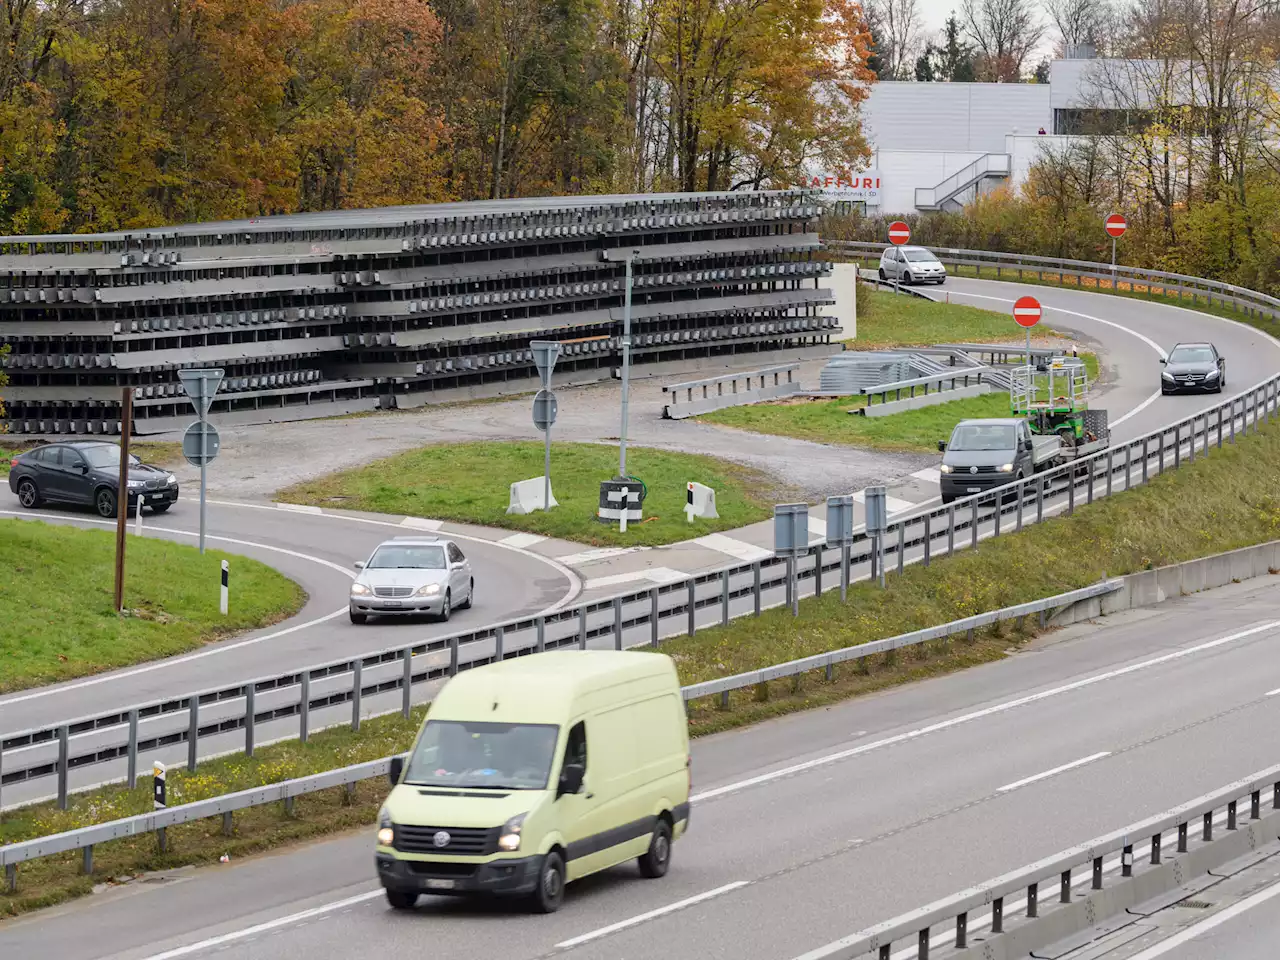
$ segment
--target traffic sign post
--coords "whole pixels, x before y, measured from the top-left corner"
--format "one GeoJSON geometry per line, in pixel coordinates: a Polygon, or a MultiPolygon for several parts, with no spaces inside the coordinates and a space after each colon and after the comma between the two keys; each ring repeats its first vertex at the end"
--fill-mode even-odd
{"type": "Polygon", "coordinates": [[[1032,367],[1031,340],[1031,328],[1038,323],[1042,315],[1042,307],[1038,300],[1031,296],[1023,296],[1016,301],[1013,310],[1014,321],[1026,329],[1026,348],[1027,366],[1032,367]]]}
{"type": "Polygon", "coordinates": [[[1112,268],[1113,290],[1117,288],[1116,275],[1116,241],[1127,231],[1127,221],[1122,215],[1112,214],[1107,217],[1105,223],[1105,230],[1112,240],[1112,257],[1111,264],[1112,268]]]}
{"type": "Polygon", "coordinates": [[[184,390],[193,403],[199,419],[189,426],[183,437],[183,454],[189,463],[199,466],[201,470],[199,548],[201,554],[205,553],[207,486],[207,464],[217,457],[219,446],[219,436],[217,430],[206,419],[214,397],[225,375],[223,369],[213,368],[178,370],[178,378],[184,390]]]}
{"type": "Polygon", "coordinates": [[[550,460],[551,448],[551,427],[555,423],[558,411],[558,401],[550,387],[551,374],[563,346],[557,341],[531,341],[530,347],[542,384],[533,401],[533,420],[535,427],[544,433],[544,510],[551,510],[550,460]]]}

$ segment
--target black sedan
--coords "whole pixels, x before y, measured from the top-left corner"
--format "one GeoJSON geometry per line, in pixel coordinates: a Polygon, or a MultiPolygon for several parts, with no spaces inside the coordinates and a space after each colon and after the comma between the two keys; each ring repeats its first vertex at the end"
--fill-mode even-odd
{"type": "MultiPolygon", "coordinates": [[[[9,485],[23,507],[34,510],[46,502],[91,506],[104,518],[116,517],[119,494],[120,446],[102,441],[76,441],[44,445],[14,457],[10,462],[9,485]]],[[[165,511],[178,499],[179,487],[176,478],[166,470],[144,464],[131,455],[128,472],[127,509],[129,513],[142,504],[159,514],[165,511]]]]}
{"type": "Polygon", "coordinates": [[[1161,383],[1162,393],[1166,395],[1181,392],[1210,392],[1219,393],[1226,387],[1226,363],[1212,343],[1179,343],[1174,346],[1167,359],[1161,361],[1165,368],[1162,372],[1161,383]]]}

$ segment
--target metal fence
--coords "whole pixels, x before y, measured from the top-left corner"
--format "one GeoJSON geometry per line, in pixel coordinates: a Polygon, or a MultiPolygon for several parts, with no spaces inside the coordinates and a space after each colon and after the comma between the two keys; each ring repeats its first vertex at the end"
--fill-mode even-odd
{"type": "MultiPolygon", "coordinates": [[[[800,560],[766,558],[542,615],[221,687],[185,693],[115,711],[0,735],[0,791],[46,778],[56,779],[56,796],[64,806],[73,773],[81,786],[124,775],[133,783],[139,752],[165,751],[171,757],[185,745],[187,766],[193,770],[202,754],[241,750],[251,756],[259,739],[306,738],[313,725],[348,721],[355,730],[368,715],[409,709],[417,688],[425,699],[429,687],[462,669],[517,655],[567,648],[656,646],[666,637],[727,624],[735,617],[758,615],[768,606],[791,605],[793,589],[807,596],[871,576],[875,542],[859,530],[851,547],[828,548],[818,540],[800,560]],[[95,778],[84,775],[105,763],[118,765],[95,778]]],[[[1069,463],[947,505],[923,504],[891,518],[885,536],[886,566],[902,571],[907,563],[924,563],[1038,522],[1182,466],[1271,419],[1280,407],[1280,374],[1236,396],[1151,433],[1069,463]]]]}
{"type": "MultiPolygon", "coordinates": [[[[10,891],[16,889],[18,863],[83,849],[82,871],[91,872],[94,846],[112,840],[155,832],[163,845],[165,828],[222,815],[224,832],[230,834],[232,813],[246,808],[279,802],[289,805],[295,797],[386,775],[390,757],[123,819],[0,847],[0,865],[4,866],[10,891]]],[[[762,683],[824,669],[829,680],[836,664],[963,634],[971,638],[975,631],[1002,622],[1038,616],[1042,627],[1050,612],[1117,591],[1123,587],[1123,580],[1113,579],[1055,596],[989,612],[953,622],[736,675],[683,687],[682,692],[685,702],[718,695],[726,702],[730,691],[755,687],[762,683]]],[[[461,668],[478,665],[466,662],[461,668]]]]}
{"type": "MultiPolygon", "coordinates": [[[[1150,292],[1174,296],[1180,301],[1190,300],[1191,305],[1224,306],[1251,318],[1280,319],[1280,299],[1246,288],[1213,280],[1163,271],[1117,265],[1114,269],[1107,263],[1038,256],[952,248],[930,248],[944,264],[974,268],[977,272],[994,271],[996,279],[1022,280],[1031,276],[1042,282],[1049,276],[1065,284],[1071,277],[1079,286],[1084,278],[1097,281],[1097,286],[1088,288],[1094,292],[1117,292],[1119,283],[1148,288],[1150,292]]],[[[878,259],[880,252],[890,244],[883,243],[833,241],[826,244],[830,251],[848,256],[858,261],[878,259]]]]}
{"type": "Polygon", "coordinates": [[[897,951],[913,951],[919,960],[928,960],[931,950],[940,947],[973,948],[974,933],[981,932],[982,956],[1001,958],[1041,954],[1032,952],[1102,923],[1108,916],[1165,894],[1171,902],[1184,899],[1209,883],[1195,879],[1252,850],[1260,842],[1275,841],[1275,826],[1280,817],[1280,768],[1276,766],[1169,811],[1069,849],[1028,866],[805,954],[800,960],[851,960],[873,956],[887,960],[897,951]],[[1240,810],[1241,801],[1247,804],[1247,815],[1240,810]],[[1250,824],[1241,830],[1243,816],[1250,824]]]}

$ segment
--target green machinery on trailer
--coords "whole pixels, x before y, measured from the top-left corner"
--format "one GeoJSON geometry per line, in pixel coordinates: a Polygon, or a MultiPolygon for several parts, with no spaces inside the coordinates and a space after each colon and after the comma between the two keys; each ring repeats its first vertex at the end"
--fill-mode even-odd
{"type": "Polygon", "coordinates": [[[1039,436],[1057,436],[1061,442],[1061,459],[1072,459],[1088,455],[1109,446],[1109,432],[1107,410],[1089,410],[1087,401],[1088,379],[1084,362],[1075,357],[1054,357],[1030,366],[1020,366],[1011,371],[1011,411],[1013,416],[1027,421],[1032,433],[1039,436]]]}

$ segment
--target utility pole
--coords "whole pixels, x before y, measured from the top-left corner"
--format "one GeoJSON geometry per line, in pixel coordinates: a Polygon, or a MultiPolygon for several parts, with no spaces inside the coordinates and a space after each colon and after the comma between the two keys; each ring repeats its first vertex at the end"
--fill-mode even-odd
{"type": "MultiPolygon", "coordinates": [[[[127,519],[127,509],[129,501],[129,488],[128,483],[130,438],[133,407],[133,388],[124,386],[122,398],[120,460],[119,464],[119,484],[117,492],[117,516],[114,597],[114,606],[117,613],[123,611],[123,599],[127,519]]],[[[137,510],[141,511],[141,499],[139,499],[137,510]]]]}

